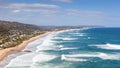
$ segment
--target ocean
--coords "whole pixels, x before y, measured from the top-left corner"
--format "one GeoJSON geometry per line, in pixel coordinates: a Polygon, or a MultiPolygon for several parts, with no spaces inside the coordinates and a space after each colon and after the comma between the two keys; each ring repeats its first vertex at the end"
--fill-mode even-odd
{"type": "Polygon", "coordinates": [[[120,28],[86,28],[84,29],[80,29],[66,30],[53,33],[50,34],[42,38],[36,40],[30,43],[25,49],[29,50],[33,50],[32,51],[31,53],[24,53],[11,60],[10,63],[4,68],[120,68],[120,28]]]}

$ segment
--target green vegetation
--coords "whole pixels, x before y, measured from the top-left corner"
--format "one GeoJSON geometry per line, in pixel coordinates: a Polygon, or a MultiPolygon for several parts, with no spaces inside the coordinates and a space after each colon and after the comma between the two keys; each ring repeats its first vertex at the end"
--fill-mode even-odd
{"type": "Polygon", "coordinates": [[[2,21],[0,21],[0,48],[3,49],[11,47],[14,47],[18,45],[24,41],[24,40],[28,40],[30,38],[41,34],[45,32],[47,30],[39,27],[39,26],[27,24],[24,24],[16,22],[2,21]]]}

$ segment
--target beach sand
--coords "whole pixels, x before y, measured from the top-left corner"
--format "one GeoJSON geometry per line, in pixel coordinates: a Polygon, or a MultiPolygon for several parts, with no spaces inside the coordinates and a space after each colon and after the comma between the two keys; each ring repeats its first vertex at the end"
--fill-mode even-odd
{"type": "MultiPolygon", "coordinates": [[[[31,52],[31,50],[25,50],[23,51],[24,48],[31,42],[43,37],[48,35],[49,34],[60,31],[65,31],[65,29],[64,30],[58,30],[50,31],[49,33],[49,31],[43,34],[39,35],[35,37],[30,38],[29,40],[23,41],[24,42],[19,45],[15,47],[8,48],[1,50],[0,51],[0,68],[4,68],[8,63],[9,65],[9,63],[12,59],[16,57],[20,54],[26,52],[31,52]]],[[[72,30],[70,29],[66,29],[67,30],[72,30]]]]}
{"type": "Polygon", "coordinates": [[[0,51],[0,62],[4,60],[5,58],[6,57],[10,54],[12,53],[21,52],[21,50],[25,48],[28,44],[29,43],[37,39],[47,35],[52,32],[46,32],[46,33],[33,37],[28,40],[22,41],[24,42],[19,45],[15,47],[8,48],[1,50],[0,51]]]}

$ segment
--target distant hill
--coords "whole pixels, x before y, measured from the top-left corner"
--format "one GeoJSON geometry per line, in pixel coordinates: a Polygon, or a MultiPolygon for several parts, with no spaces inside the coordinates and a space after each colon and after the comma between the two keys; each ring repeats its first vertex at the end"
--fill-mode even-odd
{"type": "MultiPolygon", "coordinates": [[[[30,30],[31,31],[35,30],[39,30],[42,29],[38,26],[29,24],[25,24],[17,22],[4,21],[0,20],[0,26],[6,28],[4,29],[15,30],[30,30]]],[[[0,28],[0,30],[1,30],[1,29],[0,28]]]]}
{"type": "Polygon", "coordinates": [[[62,29],[72,29],[77,28],[90,27],[102,27],[100,26],[85,26],[87,25],[79,26],[80,25],[76,26],[39,26],[30,24],[26,24],[17,22],[6,21],[0,20],[0,32],[13,30],[24,31],[31,31],[29,32],[33,31],[38,30],[42,31],[47,30],[62,29]]]}

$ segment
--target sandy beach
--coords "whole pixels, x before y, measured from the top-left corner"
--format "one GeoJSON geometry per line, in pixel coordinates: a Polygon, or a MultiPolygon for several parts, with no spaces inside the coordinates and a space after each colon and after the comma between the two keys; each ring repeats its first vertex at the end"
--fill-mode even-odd
{"type": "Polygon", "coordinates": [[[27,43],[29,43],[37,39],[47,35],[52,32],[46,32],[46,33],[33,37],[28,40],[22,41],[24,42],[19,45],[15,47],[8,48],[1,50],[0,51],[0,62],[5,59],[5,57],[9,55],[10,53],[19,52],[29,44],[27,43]]]}

